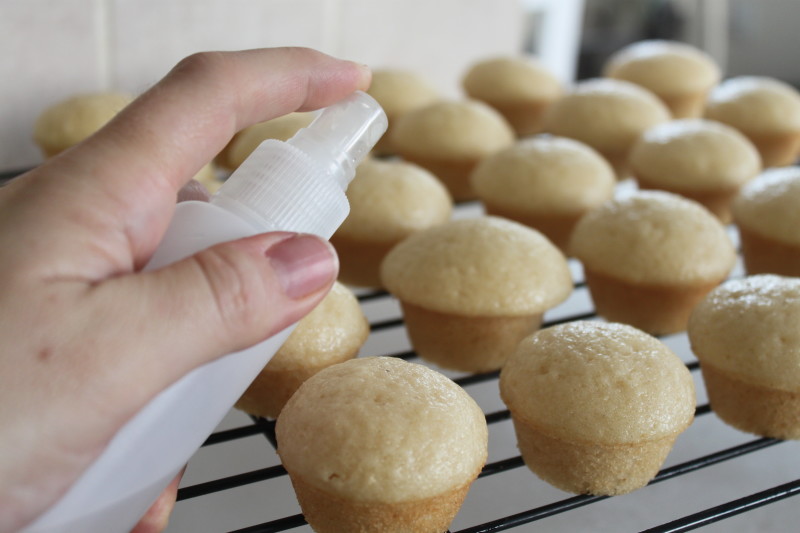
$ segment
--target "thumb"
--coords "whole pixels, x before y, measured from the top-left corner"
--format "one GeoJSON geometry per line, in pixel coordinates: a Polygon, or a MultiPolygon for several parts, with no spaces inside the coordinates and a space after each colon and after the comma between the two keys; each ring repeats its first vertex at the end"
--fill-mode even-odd
{"type": "Polygon", "coordinates": [[[338,270],[338,261],[330,243],[311,235],[278,232],[253,236],[217,245],[159,270],[110,279],[96,286],[95,319],[118,324],[113,329],[104,328],[110,339],[96,339],[121,357],[100,358],[96,364],[109,365],[100,372],[106,376],[110,387],[121,386],[117,381],[139,376],[149,390],[140,390],[144,401],[194,368],[225,354],[249,347],[275,334],[301,318],[315,307],[331,287],[338,270]],[[119,346],[126,346],[127,354],[119,354],[119,346]],[[115,315],[126,320],[114,320],[115,315]]]}

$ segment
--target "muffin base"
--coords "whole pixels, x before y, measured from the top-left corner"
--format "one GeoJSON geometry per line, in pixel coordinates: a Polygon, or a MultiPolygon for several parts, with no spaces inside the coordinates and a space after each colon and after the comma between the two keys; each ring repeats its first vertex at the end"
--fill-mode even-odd
{"type": "Polygon", "coordinates": [[[492,107],[502,114],[506,120],[512,127],[518,137],[522,137],[532,135],[539,133],[543,130],[543,121],[544,113],[551,103],[548,101],[529,101],[531,102],[512,103],[486,102],[492,107]]]}
{"type": "Polygon", "coordinates": [[[462,486],[433,497],[414,501],[393,503],[375,502],[359,502],[329,493],[310,484],[301,477],[290,473],[290,478],[303,513],[306,520],[317,533],[440,533],[446,530],[462,505],[473,480],[462,486]]]}
{"type": "Polygon", "coordinates": [[[696,118],[702,116],[706,100],[707,92],[694,93],[679,95],[665,95],[661,94],[657,95],[668,108],[671,114],[674,119],[691,118],[696,118]]]}
{"type": "Polygon", "coordinates": [[[766,135],[746,134],[756,147],[761,156],[762,162],[764,168],[775,167],[780,167],[792,165],[796,162],[800,151],[800,133],[788,133],[786,134],[766,135]]]}
{"type": "Polygon", "coordinates": [[[800,439],[800,393],[773,389],[745,382],[730,375],[706,363],[701,362],[701,370],[709,398],[709,402],[714,412],[726,423],[742,431],[768,437],[783,439],[800,439]]]}
{"type": "Polygon", "coordinates": [[[472,200],[476,198],[469,179],[471,173],[480,160],[476,158],[465,160],[454,160],[416,156],[404,153],[402,157],[406,160],[422,167],[434,174],[445,186],[455,201],[461,201],[472,200]]]}
{"type": "Polygon", "coordinates": [[[537,214],[517,212],[487,201],[483,201],[486,210],[489,215],[494,215],[510,219],[535,229],[543,234],[566,255],[569,255],[568,248],[570,238],[575,225],[584,213],[570,214],[537,214]]]}
{"type": "Polygon", "coordinates": [[[380,242],[358,241],[338,235],[335,235],[329,240],[336,250],[339,257],[339,271],[338,280],[344,284],[356,286],[378,288],[383,286],[380,278],[380,266],[385,256],[394,246],[397,242],[380,242]]]}
{"type": "Polygon", "coordinates": [[[586,281],[597,313],[609,321],[626,323],[653,335],[662,335],[680,332],[686,329],[691,312],[700,300],[723,280],[722,279],[693,285],[672,287],[629,283],[585,268],[586,281]]]}
{"type": "Polygon", "coordinates": [[[699,203],[705,207],[720,220],[721,223],[727,224],[732,222],[731,204],[739,191],[739,187],[704,191],[680,189],[666,186],[656,183],[638,173],[635,177],[641,189],[659,190],[673,193],[695,201],[699,203]]]}
{"type": "Polygon", "coordinates": [[[744,228],[740,224],[739,231],[743,257],[746,270],[749,275],[766,273],[770,273],[788,276],[800,277],[800,246],[795,246],[764,237],[744,228]]]}
{"type": "Polygon", "coordinates": [[[528,468],[546,482],[560,489],[578,494],[613,495],[624,494],[645,486],[658,472],[672,448],[680,431],[661,438],[634,443],[606,444],[564,440],[550,436],[515,416],[511,413],[520,451],[528,468]]]}
{"type": "Polygon", "coordinates": [[[631,177],[630,166],[629,168],[628,160],[629,150],[615,151],[603,151],[595,147],[592,147],[596,150],[604,157],[614,170],[617,180],[621,181],[631,177]]]}
{"type": "Polygon", "coordinates": [[[537,314],[518,316],[467,316],[437,312],[406,302],[401,302],[402,309],[407,331],[414,349],[420,357],[443,368],[469,372],[487,372],[500,369],[515,350],[522,339],[537,330],[541,326],[542,314],[537,314]]]}

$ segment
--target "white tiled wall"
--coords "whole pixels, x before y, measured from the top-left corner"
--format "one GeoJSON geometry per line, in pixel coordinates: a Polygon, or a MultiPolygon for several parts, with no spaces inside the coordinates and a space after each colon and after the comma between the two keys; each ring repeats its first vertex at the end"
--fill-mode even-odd
{"type": "Polygon", "coordinates": [[[112,88],[139,93],[160,78],[181,58],[195,51],[214,49],[226,50],[268,46],[294,45],[307,46],[374,66],[414,68],[448,95],[458,94],[458,81],[467,64],[486,55],[520,51],[523,32],[522,6],[518,0],[77,0],[0,0],[0,170],[32,166],[42,159],[31,138],[34,119],[44,107],[73,93],[112,88]]]}

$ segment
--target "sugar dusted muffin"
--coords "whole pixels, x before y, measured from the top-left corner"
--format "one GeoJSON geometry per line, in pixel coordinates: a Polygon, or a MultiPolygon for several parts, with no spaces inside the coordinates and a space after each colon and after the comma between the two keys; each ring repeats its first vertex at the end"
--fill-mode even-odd
{"type": "Polygon", "coordinates": [[[725,224],[731,221],[730,204],[743,184],[756,176],[761,170],[760,157],[757,150],[747,138],[735,129],[722,123],[700,119],[683,119],[657,125],[647,130],[633,146],[629,160],[632,173],[642,189],[655,189],[669,191],[694,200],[702,204],[713,213],[725,224]]]}
{"type": "Polygon", "coordinates": [[[435,533],[445,531],[460,507],[471,484],[486,462],[488,433],[484,414],[463,389],[442,375],[426,367],[387,357],[357,359],[327,368],[304,383],[288,403],[279,417],[276,428],[279,455],[289,474],[305,518],[317,533],[435,533]]]}
{"type": "Polygon", "coordinates": [[[400,156],[427,169],[444,183],[454,200],[473,199],[474,195],[469,182],[469,175],[480,160],[492,153],[512,145],[515,140],[515,134],[502,115],[484,103],[473,100],[460,101],[441,101],[405,114],[395,125],[391,135],[391,144],[400,156]]]}
{"type": "Polygon", "coordinates": [[[217,158],[219,164],[231,170],[235,169],[264,141],[268,139],[275,139],[285,141],[291,138],[299,130],[309,125],[316,115],[312,112],[295,112],[250,126],[237,133],[217,158]]]}
{"type": "Polygon", "coordinates": [[[547,136],[538,136],[523,140],[511,147],[491,155],[484,159],[476,168],[471,177],[473,188],[489,214],[505,217],[537,229],[566,253],[572,229],[579,218],[588,211],[611,199],[614,191],[615,181],[614,171],[602,156],[585,144],[566,138],[547,136]]]}
{"type": "Polygon", "coordinates": [[[658,340],[630,326],[597,322],[574,322],[542,330],[525,339],[501,371],[500,380],[501,396],[511,413],[521,452],[526,465],[545,481],[565,491],[603,495],[623,494],[644,486],[653,478],[669,453],[678,435],[692,423],[695,410],[695,393],[692,377],[680,359],[658,340]]]}
{"type": "Polygon", "coordinates": [[[389,125],[387,131],[374,148],[375,152],[382,155],[390,155],[396,153],[391,144],[391,131],[395,123],[405,114],[415,109],[429,105],[441,99],[440,93],[420,75],[411,71],[399,69],[377,69],[372,71],[372,82],[367,92],[380,104],[387,116],[389,125]]]}
{"type": "Polygon", "coordinates": [[[627,323],[652,334],[667,334],[684,331],[692,309],[708,292],[725,279],[735,264],[735,250],[721,223],[707,210],[695,202],[670,193],[658,191],[642,191],[623,198],[615,199],[588,213],[576,224],[569,249],[583,264],[587,282],[597,313],[610,321],[627,323]]]}
{"type": "Polygon", "coordinates": [[[563,91],[560,83],[552,73],[533,57],[496,57],[483,60],[471,66],[462,81],[462,86],[468,96],[485,102],[500,112],[513,127],[519,137],[539,133],[542,129],[542,117],[547,107],[560,97],[563,91]]]}
{"type": "Polygon", "coordinates": [[[353,293],[339,283],[334,283],[330,292],[314,310],[301,320],[285,342],[237,402],[236,407],[250,414],[271,418],[277,417],[286,403],[303,382],[324,368],[354,358],[369,335],[369,325],[353,293]]]}
{"type": "Polygon", "coordinates": [[[615,170],[619,178],[628,177],[627,160],[630,149],[639,136],[646,130],[655,125],[670,120],[670,112],[658,98],[646,89],[626,81],[611,79],[593,79],[578,83],[572,90],[550,107],[545,117],[545,131],[555,135],[572,138],[589,145],[606,158],[615,170]]]}
{"type": "Polygon", "coordinates": [[[623,48],[611,56],[604,68],[604,74],[609,77],[629,81],[650,90],[666,104],[675,118],[701,117],[708,92],[719,83],[721,74],[718,66],[710,56],[696,47],[680,42],[660,40],[647,40],[634,43],[623,48]]]}
{"type": "Polygon", "coordinates": [[[788,167],[777,169],[769,169],[743,187],[733,206],[734,221],[738,226],[745,266],[748,274],[771,273],[800,277],[800,167],[788,167]]]}
{"type": "Polygon", "coordinates": [[[760,152],[764,167],[784,166],[794,164],[800,151],[800,93],[790,85],[773,78],[752,76],[743,76],[728,79],[712,91],[706,104],[705,117],[725,123],[739,130],[750,139],[760,152]]]}
{"type": "Polygon", "coordinates": [[[572,289],[572,282],[564,255],[540,233],[517,223],[497,217],[481,217],[453,221],[413,234],[392,249],[382,264],[381,277],[385,288],[400,300],[408,334],[414,348],[421,357],[444,368],[475,372],[483,372],[499,369],[522,338],[539,328],[544,312],[566,299],[572,289]]]}
{"type": "Polygon", "coordinates": [[[126,94],[114,92],[102,92],[77,95],[59,102],[45,109],[37,119],[34,128],[34,140],[41,149],[45,157],[51,157],[72,146],[82,141],[101,128],[132,101],[132,97],[126,94]]]}
{"type": "Polygon", "coordinates": [[[350,203],[350,214],[331,239],[340,259],[339,280],[346,284],[369,287],[380,287],[380,264],[391,248],[410,234],[449,221],[452,211],[452,201],[446,189],[432,174],[420,167],[406,162],[369,160],[359,165],[354,179],[347,189],[347,196],[350,203]]]}
{"type": "Polygon", "coordinates": [[[800,439],[800,279],[770,275],[758,275],[727,282],[711,292],[692,314],[688,330],[692,349],[701,363],[701,368],[712,408],[721,419],[740,430],[764,436],[785,439],[800,439]]]}

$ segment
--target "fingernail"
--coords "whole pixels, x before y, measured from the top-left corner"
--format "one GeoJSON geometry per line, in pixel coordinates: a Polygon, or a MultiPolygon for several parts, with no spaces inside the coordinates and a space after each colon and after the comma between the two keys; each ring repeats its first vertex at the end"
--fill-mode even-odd
{"type": "Polygon", "coordinates": [[[266,251],[265,255],[269,260],[285,293],[289,298],[298,299],[310,294],[328,285],[337,274],[338,266],[338,259],[331,245],[327,242],[313,235],[299,234],[274,244],[266,251]]]}
{"type": "Polygon", "coordinates": [[[361,78],[359,86],[363,89],[368,88],[371,83],[372,77],[372,70],[368,65],[360,63],[354,62],[350,62],[357,66],[360,72],[361,78]]]}

